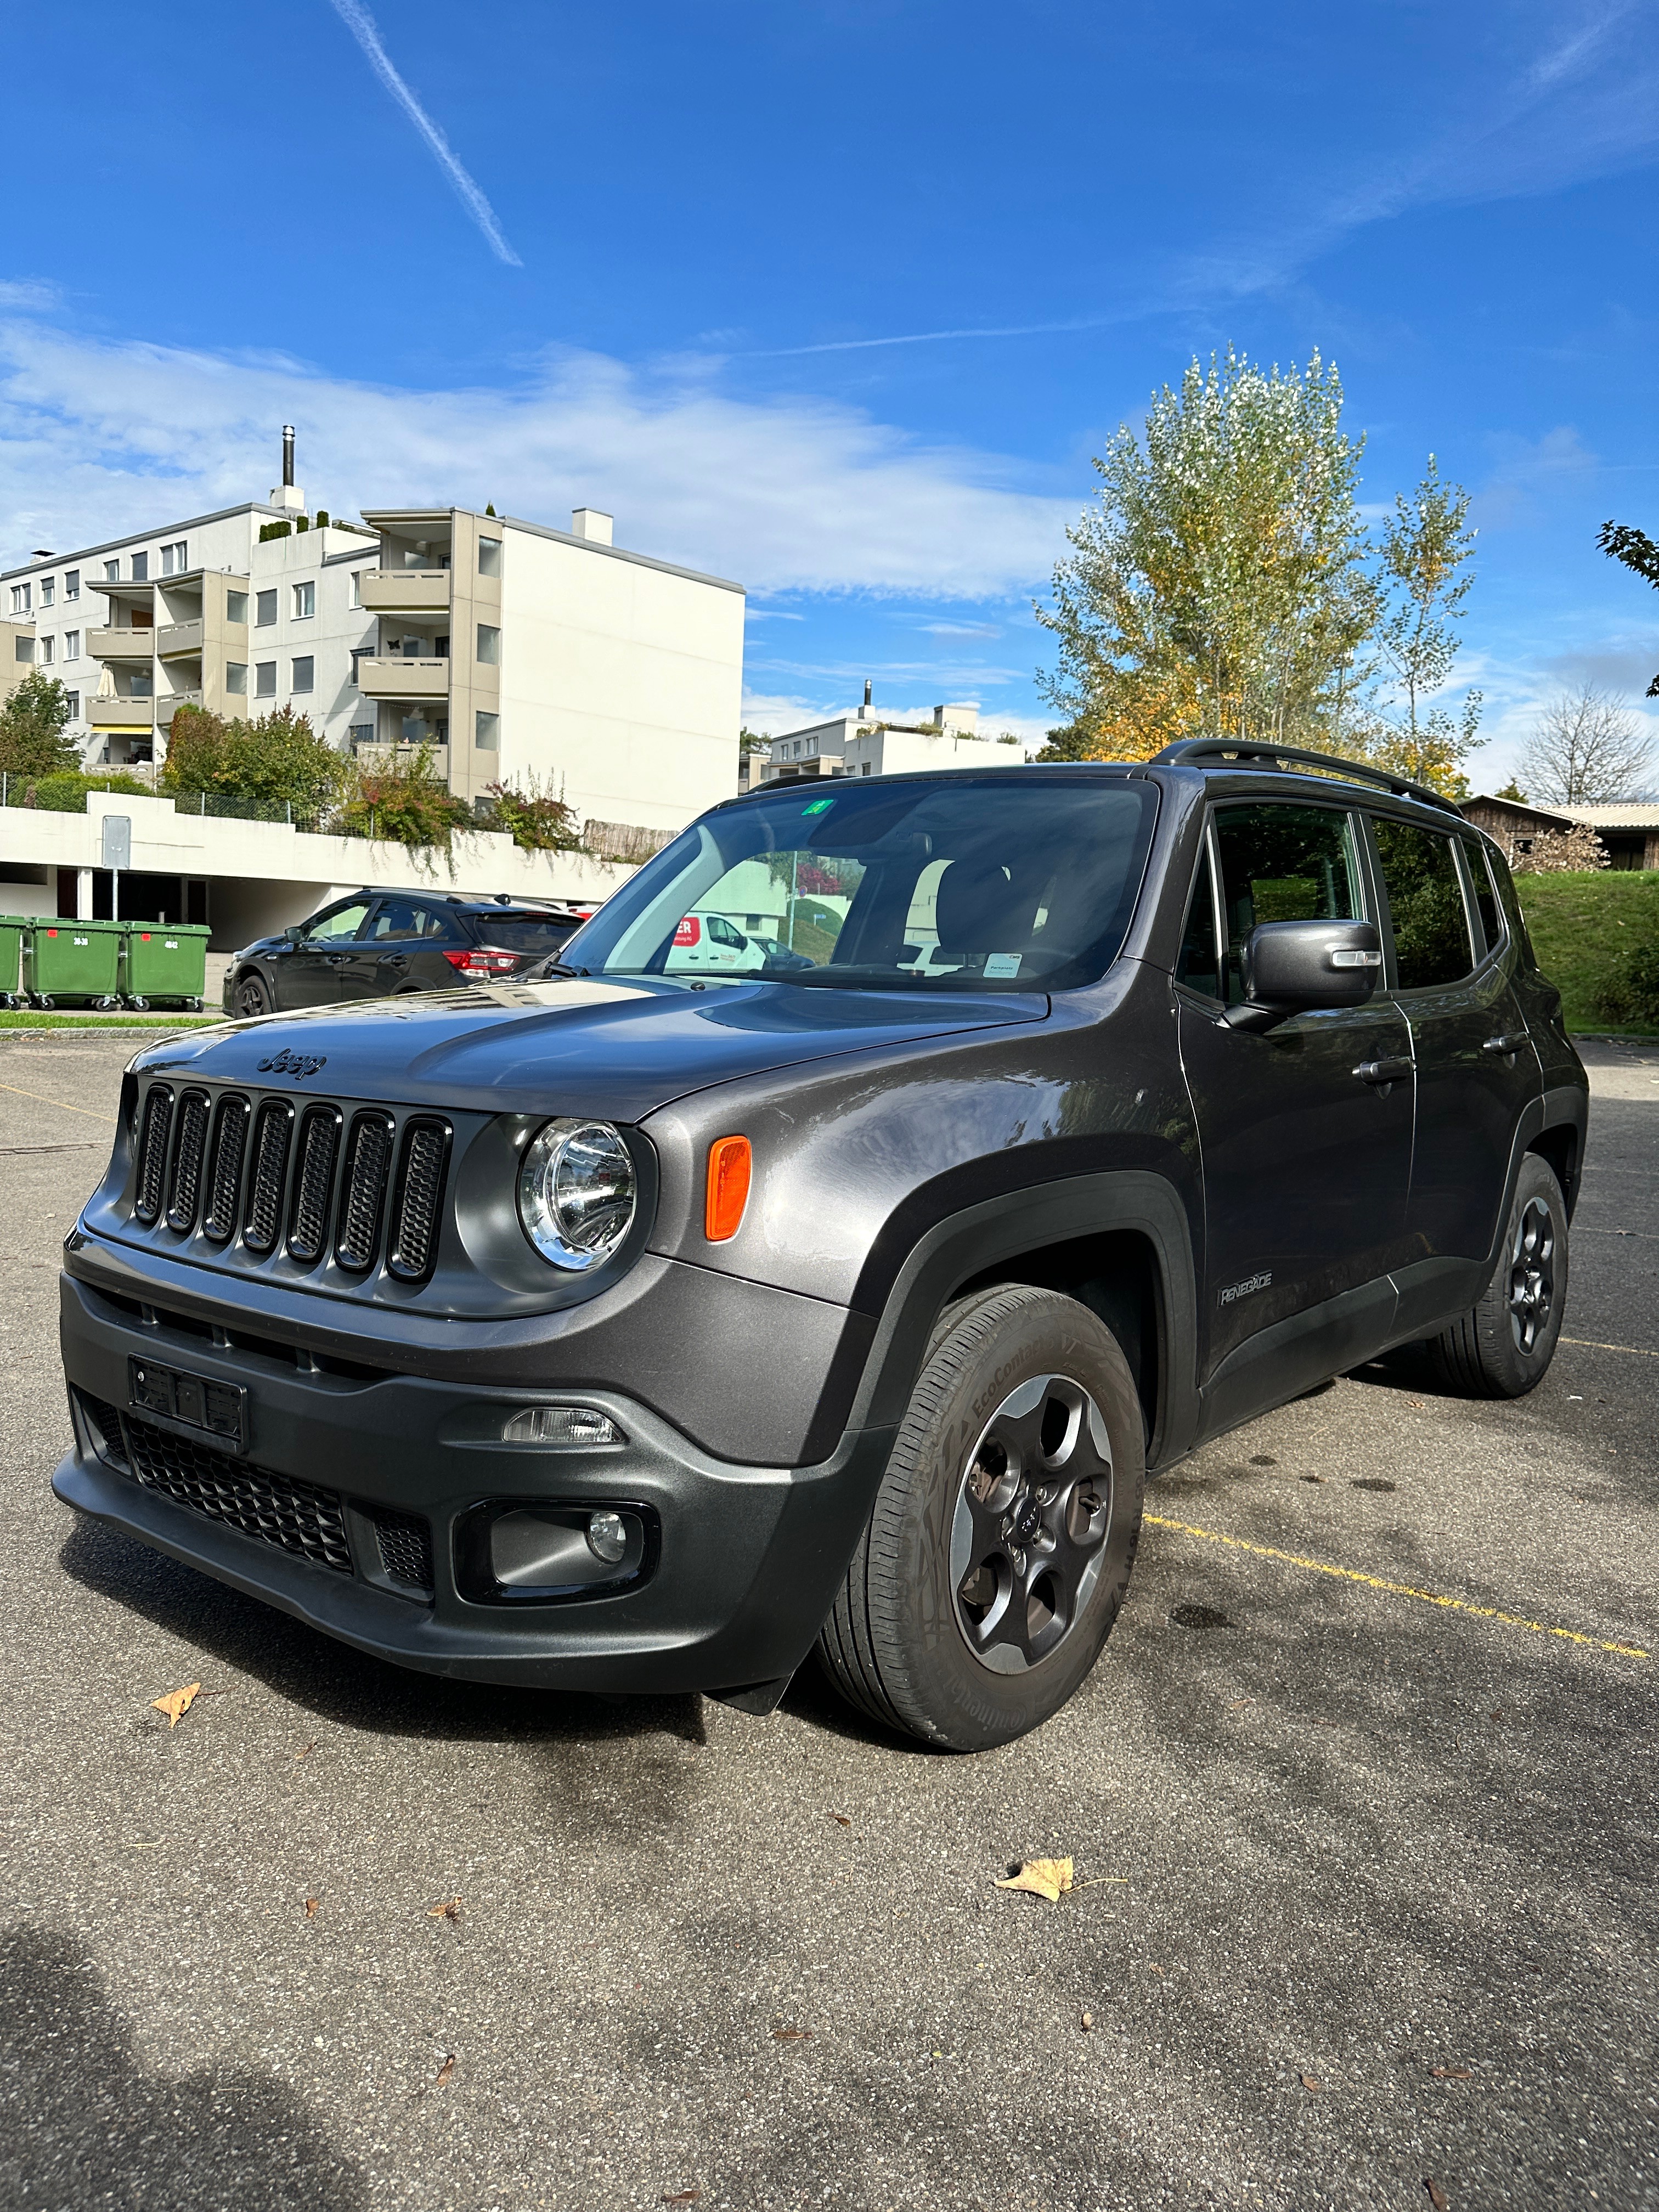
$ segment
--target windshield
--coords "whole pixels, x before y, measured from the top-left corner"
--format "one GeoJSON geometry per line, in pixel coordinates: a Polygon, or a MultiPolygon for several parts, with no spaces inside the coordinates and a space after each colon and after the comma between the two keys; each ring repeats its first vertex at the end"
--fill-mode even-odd
{"type": "Polygon", "coordinates": [[[973,991],[1067,988],[1095,979],[1116,955],[1133,910],[1158,800],[1151,783],[1054,772],[1018,781],[1006,772],[915,782],[794,781],[763,799],[705,817],[641,869],[568,944],[562,958],[582,974],[751,977],[805,985],[973,991]]]}

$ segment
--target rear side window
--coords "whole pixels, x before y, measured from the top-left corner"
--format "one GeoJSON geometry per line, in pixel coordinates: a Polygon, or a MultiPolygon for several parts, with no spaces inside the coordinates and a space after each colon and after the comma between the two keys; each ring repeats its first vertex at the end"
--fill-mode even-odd
{"type": "Polygon", "coordinates": [[[1486,953],[1492,953],[1504,942],[1504,931],[1496,884],[1488,868],[1486,849],[1470,842],[1464,842],[1463,851],[1480,924],[1484,935],[1486,953]]]}
{"type": "Polygon", "coordinates": [[[1453,984],[1471,974],[1477,960],[1450,836],[1376,816],[1373,823],[1395,944],[1398,987],[1404,991],[1453,984]]]}
{"type": "Polygon", "coordinates": [[[1353,823],[1348,812],[1334,808],[1267,802],[1222,806],[1215,813],[1215,830],[1226,943],[1224,946],[1226,999],[1231,1005],[1242,1000],[1241,956],[1243,944],[1256,925],[1291,920],[1363,919],[1353,823]]]}

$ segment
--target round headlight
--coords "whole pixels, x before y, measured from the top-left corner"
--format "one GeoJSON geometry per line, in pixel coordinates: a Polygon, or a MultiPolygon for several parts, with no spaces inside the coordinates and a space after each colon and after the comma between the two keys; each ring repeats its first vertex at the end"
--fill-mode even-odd
{"type": "Polygon", "coordinates": [[[543,1258],[559,1267],[580,1271],[596,1266],[615,1253],[634,1219],[638,1187],[633,1164],[618,1131],[605,1122],[557,1118],[544,1124],[526,1148],[518,1182],[519,1214],[526,1236],[543,1258]]]}

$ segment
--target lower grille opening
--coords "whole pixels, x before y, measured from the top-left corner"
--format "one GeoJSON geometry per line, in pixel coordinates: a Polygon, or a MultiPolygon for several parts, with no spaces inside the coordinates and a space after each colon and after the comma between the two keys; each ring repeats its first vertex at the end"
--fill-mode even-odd
{"type": "Polygon", "coordinates": [[[129,1465],[122,1432],[120,1415],[116,1407],[77,1389],[76,1395],[83,1417],[94,1432],[94,1444],[100,1446],[104,1457],[125,1469],[129,1465]]]}
{"type": "Polygon", "coordinates": [[[126,1462],[135,1480],[204,1516],[215,1519],[291,1553],[349,1575],[354,1572],[340,1494],[304,1484],[197,1444],[128,1413],[119,1419],[126,1440],[126,1462]]]}
{"type": "Polygon", "coordinates": [[[374,1515],[383,1570],[390,1580],[430,1595],[433,1588],[433,1563],[429,1524],[419,1516],[377,1511],[374,1515]]]}

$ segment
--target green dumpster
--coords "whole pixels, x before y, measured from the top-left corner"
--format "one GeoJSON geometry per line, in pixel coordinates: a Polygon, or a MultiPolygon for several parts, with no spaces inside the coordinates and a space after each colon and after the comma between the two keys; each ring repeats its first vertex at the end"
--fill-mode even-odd
{"type": "Polygon", "coordinates": [[[171,1001],[196,1012],[202,1010],[205,988],[205,962],[210,928],[204,925],[167,925],[135,921],[124,925],[121,991],[127,1006],[140,1012],[158,1002],[171,1001]]]}
{"type": "Polygon", "coordinates": [[[27,918],[0,914],[0,1008],[10,1009],[21,1003],[22,946],[25,934],[32,925],[27,918]]]}
{"type": "Polygon", "coordinates": [[[25,971],[29,1002],[38,1008],[49,1009],[61,1000],[89,1002],[104,1012],[116,1006],[124,924],[105,921],[49,920],[39,916],[29,927],[25,945],[25,971]]]}

